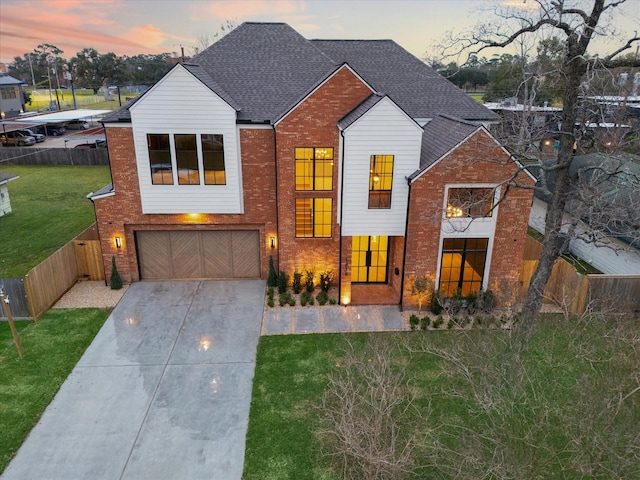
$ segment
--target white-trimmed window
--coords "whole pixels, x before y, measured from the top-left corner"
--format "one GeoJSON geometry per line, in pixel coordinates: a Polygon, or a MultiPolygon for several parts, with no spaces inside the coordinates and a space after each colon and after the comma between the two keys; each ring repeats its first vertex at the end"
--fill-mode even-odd
{"type": "Polygon", "coordinates": [[[479,187],[465,186],[463,187],[451,187],[448,189],[446,210],[445,215],[448,218],[481,218],[492,217],[493,213],[494,200],[495,192],[493,187],[479,187]]]}

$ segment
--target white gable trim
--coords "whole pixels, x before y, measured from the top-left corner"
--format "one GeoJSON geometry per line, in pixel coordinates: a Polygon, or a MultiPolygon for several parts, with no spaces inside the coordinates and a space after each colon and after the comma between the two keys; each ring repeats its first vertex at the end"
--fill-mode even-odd
{"type": "Polygon", "coordinates": [[[372,93],[375,93],[375,89],[370,85],[356,72],[346,63],[343,63],[331,73],[299,101],[295,104],[281,116],[276,121],[273,125],[276,126],[282,121],[299,106],[303,103],[318,90],[338,73],[345,68],[347,69],[363,83],[366,87],[370,89],[372,93]]]}
{"type": "Polygon", "coordinates": [[[358,123],[364,118],[372,112],[376,110],[383,102],[387,102],[391,104],[395,109],[403,115],[415,126],[418,131],[424,131],[423,127],[413,118],[409,115],[388,96],[384,96],[383,98],[370,108],[364,113],[356,120],[351,123],[348,127],[344,128],[344,131],[347,132],[352,127],[358,123]]]}
{"type": "Polygon", "coordinates": [[[221,101],[226,104],[229,108],[235,112],[238,111],[224,99],[208,86],[201,81],[198,77],[178,63],[158,81],[150,88],[144,92],[138,100],[129,107],[129,110],[132,111],[136,109],[140,103],[144,102],[147,95],[161,87],[161,86],[165,81],[165,79],[169,78],[175,71],[179,69],[188,74],[194,79],[200,83],[216,97],[221,101]]]}

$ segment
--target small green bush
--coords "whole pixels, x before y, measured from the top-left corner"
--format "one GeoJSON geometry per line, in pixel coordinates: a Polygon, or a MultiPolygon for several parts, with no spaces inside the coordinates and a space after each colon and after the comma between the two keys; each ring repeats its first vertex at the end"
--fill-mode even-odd
{"type": "Polygon", "coordinates": [[[429,307],[431,311],[434,315],[439,315],[442,311],[441,297],[439,292],[435,290],[431,293],[430,299],[430,303],[429,307]]]}
{"type": "Polygon", "coordinates": [[[273,308],[275,304],[274,299],[272,298],[268,298],[267,303],[267,305],[271,308],[273,308]]]}
{"type": "Polygon", "coordinates": [[[122,280],[117,269],[115,256],[112,256],[112,268],[110,280],[110,288],[113,290],[117,290],[121,289],[123,285],[122,280]]]}
{"type": "MultiPolygon", "coordinates": [[[[290,303],[292,299],[291,295],[289,292],[285,292],[279,295],[279,306],[283,306],[290,303]]],[[[294,306],[295,304],[295,299],[293,299],[294,301],[294,306]]]]}
{"type": "Polygon", "coordinates": [[[454,319],[452,318],[448,321],[447,325],[447,329],[452,329],[454,327],[455,323],[454,319]]]}
{"type": "Polygon", "coordinates": [[[430,317],[425,315],[425,316],[420,319],[420,326],[422,330],[427,330],[428,327],[430,323],[430,317]]]}
{"type": "Polygon", "coordinates": [[[337,299],[336,299],[332,297],[330,298],[329,299],[329,304],[332,305],[336,305],[337,303],[337,299]]]}
{"type": "Polygon", "coordinates": [[[287,288],[288,281],[288,277],[285,273],[284,271],[280,271],[279,275],[278,276],[277,285],[279,294],[282,294],[286,292],[287,288]]]}
{"type": "Polygon", "coordinates": [[[443,324],[444,320],[442,316],[441,315],[437,315],[439,316],[434,320],[433,325],[434,328],[437,329],[443,324]]]}
{"type": "Polygon", "coordinates": [[[496,306],[496,298],[494,293],[490,289],[485,291],[481,291],[477,299],[478,309],[487,314],[492,313],[496,306]]]}
{"type": "Polygon", "coordinates": [[[267,294],[268,298],[273,299],[275,291],[273,286],[269,286],[267,290],[267,294]]]}
{"type": "Polygon", "coordinates": [[[328,292],[331,287],[333,280],[333,272],[329,270],[330,271],[325,271],[320,273],[320,286],[322,291],[326,293],[327,292],[328,292]]]}
{"type": "Polygon", "coordinates": [[[270,256],[269,259],[269,269],[267,281],[267,285],[270,287],[276,287],[277,285],[278,280],[278,276],[275,270],[275,269],[272,256],[270,256]]]}
{"type": "Polygon", "coordinates": [[[290,305],[288,306],[294,307],[296,304],[296,300],[295,298],[291,296],[288,303],[290,305]]]}
{"type": "Polygon", "coordinates": [[[418,323],[419,325],[420,320],[418,316],[414,314],[412,314],[409,319],[409,323],[411,331],[412,330],[416,330],[418,323]]]}
{"type": "Polygon", "coordinates": [[[326,291],[322,290],[316,297],[317,300],[319,305],[325,305],[328,301],[328,295],[326,291]]]}
{"type": "Polygon", "coordinates": [[[302,273],[296,271],[293,275],[292,289],[295,294],[300,294],[302,290],[302,273]]]}
{"type": "Polygon", "coordinates": [[[305,290],[310,293],[313,292],[314,288],[314,272],[311,270],[307,270],[305,273],[305,290]]]}
{"type": "Polygon", "coordinates": [[[304,291],[300,296],[300,302],[301,306],[305,306],[308,304],[313,304],[312,301],[313,301],[313,297],[311,293],[307,291],[304,291]]]}

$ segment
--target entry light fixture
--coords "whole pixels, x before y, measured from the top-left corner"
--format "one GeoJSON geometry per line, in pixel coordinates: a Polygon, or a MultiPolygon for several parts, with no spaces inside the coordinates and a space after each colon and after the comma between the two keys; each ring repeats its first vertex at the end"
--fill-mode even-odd
{"type": "Polygon", "coordinates": [[[120,249],[122,246],[122,241],[121,237],[117,236],[116,238],[115,236],[115,245],[117,249],[120,249]]]}
{"type": "Polygon", "coordinates": [[[275,249],[275,242],[276,240],[274,236],[271,236],[270,239],[270,247],[273,249],[275,249]]]}

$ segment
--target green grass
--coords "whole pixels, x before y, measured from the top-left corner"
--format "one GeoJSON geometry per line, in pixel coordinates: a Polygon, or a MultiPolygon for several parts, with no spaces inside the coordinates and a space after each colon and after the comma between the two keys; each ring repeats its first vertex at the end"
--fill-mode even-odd
{"type": "Polygon", "coordinates": [[[95,220],[93,205],[86,197],[89,192],[98,190],[110,182],[110,175],[108,166],[3,166],[1,171],[21,176],[7,184],[13,212],[0,218],[0,278],[24,276],[27,272],[92,224],[95,220]]]}
{"type": "Polygon", "coordinates": [[[75,310],[52,310],[45,314],[39,322],[31,324],[22,330],[20,337],[24,355],[22,360],[18,358],[17,351],[13,345],[6,347],[4,343],[0,345],[0,473],[4,470],[26,436],[36,423],[101,327],[109,314],[109,310],[93,309],[77,309],[75,310]]]}
{"type": "MultiPolygon", "coordinates": [[[[439,442],[460,453],[472,443],[474,452],[491,460],[494,456],[494,444],[479,448],[473,441],[495,434],[513,464],[533,456],[533,470],[523,470],[513,478],[586,478],[578,471],[585,462],[576,458],[588,451],[593,458],[603,451],[602,465],[617,458],[596,442],[605,441],[607,445],[617,444],[617,429],[621,429],[620,437],[633,433],[640,418],[640,409],[633,407],[633,402],[640,402],[640,393],[627,400],[623,415],[616,420],[597,416],[609,409],[600,396],[616,376],[634,378],[634,368],[627,368],[634,353],[624,340],[611,346],[615,325],[602,321],[591,324],[566,323],[557,316],[548,316],[539,322],[521,356],[522,362],[514,361],[513,346],[508,332],[493,330],[450,331],[330,335],[270,336],[260,338],[248,431],[243,479],[342,479],[331,472],[328,459],[322,456],[317,433],[321,413],[317,408],[327,383],[327,377],[340,362],[345,338],[362,348],[369,337],[377,337],[397,345],[406,344],[417,350],[414,354],[402,347],[395,350],[395,364],[409,366],[411,388],[419,392],[414,404],[415,412],[402,427],[417,434],[418,441],[416,478],[449,478],[443,469],[435,466],[434,445],[439,442]],[[425,347],[459,355],[467,360],[477,387],[492,389],[495,406],[474,403],[471,386],[443,360],[431,352],[420,351],[425,347]],[[465,432],[480,433],[466,443],[465,432]],[[575,438],[585,442],[585,446],[576,447],[575,438]],[[484,372],[486,364],[494,367],[484,372]],[[463,395],[453,395],[452,388],[463,395]],[[488,380],[490,387],[482,386],[488,380]]],[[[606,471],[588,478],[611,478],[606,471]]],[[[461,478],[481,478],[478,472],[461,478]]],[[[623,391],[634,390],[632,381],[623,391]]]]}
{"type": "MultiPolygon", "coordinates": [[[[0,321],[0,350],[4,349],[8,344],[12,343],[13,339],[10,327],[7,321],[0,321]]],[[[19,332],[28,326],[32,322],[28,320],[13,320],[17,331],[19,332]]]]}

